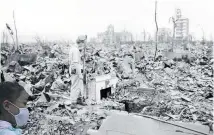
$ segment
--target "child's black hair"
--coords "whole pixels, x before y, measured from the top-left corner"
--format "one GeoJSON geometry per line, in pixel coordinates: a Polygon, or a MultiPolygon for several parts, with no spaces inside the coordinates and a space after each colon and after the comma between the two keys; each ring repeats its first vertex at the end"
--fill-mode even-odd
{"type": "Polygon", "coordinates": [[[18,99],[21,93],[24,89],[23,87],[16,82],[3,82],[1,83],[0,84],[0,115],[1,113],[2,108],[3,110],[3,106],[2,106],[4,101],[7,100],[13,103],[14,102],[18,99]]]}

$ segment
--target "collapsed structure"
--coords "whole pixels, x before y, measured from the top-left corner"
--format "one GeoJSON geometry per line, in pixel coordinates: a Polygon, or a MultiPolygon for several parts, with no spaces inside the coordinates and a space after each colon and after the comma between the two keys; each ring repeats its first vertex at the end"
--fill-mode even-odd
{"type": "MultiPolygon", "coordinates": [[[[29,59],[24,59],[21,61],[10,62],[8,67],[4,71],[6,81],[16,80],[25,87],[26,91],[32,96],[31,100],[28,104],[31,114],[30,123],[27,129],[24,130],[24,134],[43,134],[47,133],[70,134],[85,134],[89,128],[95,130],[101,133],[106,132],[113,134],[133,134],[135,133],[119,125],[128,125],[133,121],[140,123],[147,129],[148,126],[158,126],[156,121],[154,125],[144,124],[145,120],[150,123],[151,121],[147,119],[136,117],[137,114],[147,115],[169,121],[178,121],[208,124],[212,123],[213,117],[212,113],[213,83],[212,84],[213,71],[212,67],[213,59],[206,50],[206,47],[202,45],[192,46],[189,53],[194,54],[195,59],[188,62],[186,57],[182,58],[183,54],[174,55],[170,53],[165,55],[158,51],[158,57],[157,61],[153,61],[154,46],[141,44],[143,45],[136,45],[136,53],[129,49],[130,45],[124,45],[118,48],[91,45],[86,47],[86,71],[88,76],[87,87],[86,95],[90,101],[95,101],[96,104],[89,102],[87,106],[83,106],[79,105],[72,107],[70,101],[71,79],[68,72],[69,68],[68,59],[68,54],[58,53],[56,58],[50,58],[42,54],[43,50],[39,51],[37,59],[32,63],[24,65],[29,59]],[[123,116],[111,116],[115,111],[120,113],[124,111],[135,114],[123,116]],[[133,55],[135,55],[135,72],[132,72],[132,65],[133,55]],[[102,119],[106,119],[108,127],[104,121],[102,126],[102,119]],[[142,50],[141,46],[145,47],[142,50]],[[118,122],[117,124],[114,119],[118,122]]],[[[187,130],[174,128],[178,131],[186,132],[187,130]]],[[[69,48],[64,47],[62,52],[66,52],[69,48]]],[[[160,50],[164,50],[164,46],[160,46],[160,50]]],[[[31,50],[36,50],[34,44],[31,50]]],[[[172,130],[171,126],[166,129],[172,130]]],[[[139,133],[143,133],[141,128],[139,133]]],[[[176,132],[177,135],[182,132],[176,132]]],[[[80,51],[81,55],[84,52],[80,51]]],[[[165,124],[158,124],[160,126],[165,124]]]]}

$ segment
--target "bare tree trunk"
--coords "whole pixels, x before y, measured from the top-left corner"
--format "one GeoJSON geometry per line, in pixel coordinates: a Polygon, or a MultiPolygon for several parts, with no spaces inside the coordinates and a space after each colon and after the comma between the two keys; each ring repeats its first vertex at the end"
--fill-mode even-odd
{"type": "Polygon", "coordinates": [[[156,57],[157,51],[157,45],[158,45],[157,41],[158,43],[157,38],[158,30],[157,17],[157,1],[155,1],[155,18],[156,30],[155,43],[156,46],[155,49],[154,62],[156,57]]]}
{"type": "Polygon", "coordinates": [[[173,33],[172,42],[172,46],[169,51],[172,52],[173,52],[175,43],[175,31],[177,26],[176,21],[177,23],[178,19],[175,19],[173,16],[169,18],[169,22],[172,21],[173,25],[173,33]]]}
{"type": "Polygon", "coordinates": [[[13,16],[14,22],[14,26],[16,34],[16,48],[14,49],[18,50],[18,38],[16,25],[15,18],[15,12],[13,10],[13,16]]]}

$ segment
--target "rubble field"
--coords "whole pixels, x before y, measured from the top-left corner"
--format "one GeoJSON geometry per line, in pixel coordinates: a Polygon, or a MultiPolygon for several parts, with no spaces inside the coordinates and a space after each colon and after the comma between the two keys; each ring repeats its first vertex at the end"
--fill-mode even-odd
{"type": "MultiPolygon", "coordinates": [[[[40,135],[63,135],[67,134],[72,135],[86,135],[88,128],[99,129],[103,119],[110,115],[113,111],[126,111],[129,113],[135,113],[147,115],[168,121],[180,121],[188,123],[197,123],[210,126],[212,129],[213,117],[213,62],[212,47],[200,44],[194,45],[189,44],[188,50],[181,50],[178,45],[174,52],[166,52],[168,45],[160,44],[158,46],[157,56],[154,62],[155,45],[151,44],[135,44],[135,49],[132,49],[133,44],[125,44],[118,47],[118,45],[102,45],[88,44],[86,48],[86,68],[88,81],[98,75],[109,74],[118,78],[119,82],[117,83],[116,92],[106,99],[103,99],[100,103],[90,102],[86,100],[87,105],[71,105],[69,101],[71,83],[68,71],[68,54],[69,46],[59,45],[59,49],[55,58],[49,56],[50,51],[50,47],[43,45],[23,45],[22,49],[23,53],[27,53],[30,57],[21,56],[17,54],[10,55],[8,47],[3,46],[1,54],[3,56],[1,61],[5,68],[3,68],[5,80],[10,81],[16,80],[22,85],[31,96],[27,106],[30,111],[30,120],[26,128],[23,129],[23,134],[40,135]]],[[[83,58],[83,46],[80,46],[80,50],[83,58]]]]}

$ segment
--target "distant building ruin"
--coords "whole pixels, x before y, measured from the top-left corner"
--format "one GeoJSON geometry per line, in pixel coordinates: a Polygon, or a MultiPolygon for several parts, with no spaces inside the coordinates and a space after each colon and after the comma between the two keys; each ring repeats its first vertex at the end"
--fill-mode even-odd
{"type": "Polygon", "coordinates": [[[124,30],[125,31],[120,32],[116,32],[114,31],[114,27],[113,25],[109,25],[106,31],[102,33],[98,33],[97,36],[97,41],[101,43],[107,44],[111,44],[124,42],[128,42],[133,41],[133,38],[132,33],[129,32],[124,30]]]}
{"type": "Polygon", "coordinates": [[[181,11],[180,9],[176,9],[176,21],[175,26],[176,24],[175,33],[175,39],[178,40],[186,40],[188,39],[189,31],[189,19],[182,16],[181,11]]]}
{"type": "Polygon", "coordinates": [[[107,44],[111,44],[115,43],[114,27],[113,25],[109,25],[106,31],[102,33],[98,33],[97,38],[98,38],[98,42],[107,44]]]}

